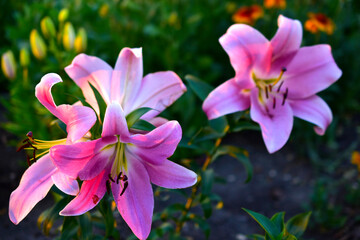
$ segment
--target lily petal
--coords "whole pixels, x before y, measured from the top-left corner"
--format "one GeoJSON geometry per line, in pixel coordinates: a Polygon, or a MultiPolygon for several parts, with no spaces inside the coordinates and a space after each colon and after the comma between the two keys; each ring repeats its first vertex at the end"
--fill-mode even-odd
{"type": "Polygon", "coordinates": [[[101,173],[91,180],[84,181],[82,185],[79,193],[60,213],[60,215],[65,216],[73,216],[80,215],[94,208],[103,197],[106,191],[106,183],[108,170],[104,169],[101,173]]]}
{"type": "Polygon", "coordinates": [[[286,67],[289,62],[292,58],[295,53],[299,50],[301,44],[302,38],[302,28],[301,23],[297,20],[293,20],[286,17],[280,15],[278,19],[278,25],[279,27],[275,35],[271,40],[271,44],[273,48],[272,65],[272,69],[279,71],[282,67],[286,67]]]}
{"type": "Polygon", "coordinates": [[[251,104],[250,113],[251,119],[258,123],[261,128],[263,139],[269,153],[273,153],[283,147],[287,141],[290,135],[293,125],[293,113],[288,103],[286,101],[284,105],[277,104],[279,105],[273,110],[272,107],[268,107],[269,112],[268,113],[260,103],[258,99],[258,89],[253,89],[251,92],[251,104]]]}
{"type": "Polygon", "coordinates": [[[292,108],[294,115],[295,116],[312,123],[318,126],[314,127],[315,132],[320,135],[323,135],[328,127],[332,120],[332,114],[331,110],[324,100],[319,97],[315,95],[306,99],[292,100],[294,101],[289,100],[290,105],[292,108]]]}
{"type": "Polygon", "coordinates": [[[189,170],[184,167],[166,159],[162,164],[158,165],[154,165],[148,162],[144,163],[145,166],[150,177],[151,182],[161,187],[174,189],[177,188],[184,188],[192,186],[197,182],[197,175],[193,171],[189,170]]]}
{"type": "Polygon", "coordinates": [[[70,142],[74,142],[78,140],[84,136],[90,129],[96,121],[96,116],[94,112],[91,108],[83,106],[74,105],[69,105],[65,104],[58,106],[56,106],[51,93],[51,89],[53,85],[57,83],[62,81],[59,75],[53,73],[49,73],[44,76],[36,87],[35,94],[38,99],[52,114],[58,118],[67,125],[68,139],[70,142]]]}
{"type": "Polygon", "coordinates": [[[103,126],[102,137],[118,135],[120,135],[120,138],[126,142],[126,140],[129,136],[129,132],[125,116],[122,108],[120,104],[116,102],[114,102],[107,106],[104,118],[104,122],[103,126]]]}
{"type": "Polygon", "coordinates": [[[239,86],[235,81],[235,79],[230,79],[219,86],[209,94],[209,95],[205,100],[202,107],[204,112],[205,112],[209,119],[213,119],[227,114],[232,113],[239,111],[242,111],[250,107],[250,98],[249,93],[243,91],[244,89],[239,86]]]}
{"type": "Polygon", "coordinates": [[[270,70],[272,48],[270,42],[259,32],[255,29],[247,25],[243,24],[233,24],[227,31],[219,40],[220,43],[229,56],[231,64],[236,72],[235,81],[239,82],[242,81],[246,81],[250,84],[254,85],[251,78],[251,72],[252,68],[256,69],[258,74],[261,72],[266,72],[270,70]]]}
{"type": "Polygon", "coordinates": [[[75,144],[69,145],[61,145],[53,146],[50,150],[50,154],[51,158],[56,166],[60,171],[65,173],[69,176],[75,179],[78,177],[83,180],[91,179],[99,174],[105,167],[114,151],[110,148],[104,149],[107,145],[117,142],[117,138],[115,137],[108,137],[86,142],[80,142],[75,144]]]}
{"type": "Polygon", "coordinates": [[[151,227],[154,204],[154,200],[153,193],[148,173],[142,163],[135,158],[134,159],[131,154],[126,156],[129,161],[128,182],[128,186],[122,196],[120,196],[123,189],[121,188],[120,184],[112,183],[112,190],[115,202],[120,213],[123,218],[135,235],[140,239],[146,239],[150,233],[151,227]]]}
{"type": "Polygon", "coordinates": [[[78,194],[79,190],[79,186],[77,181],[64,174],[59,171],[58,172],[52,175],[51,177],[53,181],[53,182],[56,186],[58,188],[63,192],[69,195],[73,195],[74,196],[78,194]]]}
{"type": "Polygon", "coordinates": [[[111,79],[113,70],[111,66],[104,61],[98,58],[93,56],[89,56],[85,54],[78,54],[74,59],[71,64],[65,68],[66,73],[70,76],[81,89],[87,102],[99,113],[99,108],[94,94],[89,84],[90,83],[97,89],[104,99],[106,103],[110,103],[111,83],[111,79]]]}
{"type": "Polygon", "coordinates": [[[137,156],[144,161],[146,161],[156,165],[161,164],[169,157],[173,154],[177,146],[180,141],[182,136],[182,132],[181,127],[177,121],[169,121],[161,126],[146,134],[136,134],[131,136],[130,142],[133,145],[128,145],[127,148],[128,151],[137,156]]]}
{"type": "Polygon", "coordinates": [[[125,114],[127,114],[134,110],[138,108],[145,107],[149,107],[155,110],[149,112],[142,117],[142,119],[150,119],[157,115],[167,107],[179,98],[186,90],[185,86],[181,80],[178,75],[171,71],[166,71],[162,72],[158,72],[146,75],[142,81],[141,87],[137,96],[134,104],[132,108],[127,108],[125,114]]]}
{"type": "Polygon", "coordinates": [[[331,53],[331,47],[328,45],[317,45],[310,47],[304,47],[300,49],[294,57],[292,61],[288,64],[287,69],[283,76],[284,83],[283,87],[289,89],[289,93],[288,95],[290,99],[298,99],[310,97],[320,91],[324,90],[340,78],[342,72],[336,64],[331,53]]]}
{"type": "Polygon", "coordinates": [[[128,108],[132,108],[133,103],[138,96],[137,94],[139,90],[141,85],[141,81],[143,77],[143,73],[142,48],[123,48],[120,53],[118,57],[112,77],[111,82],[111,100],[117,102],[123,106],[126,113],[129,113],[128,108]]]}
{"type": "Polygon", "coordinates": [[[53,181],[51,177],[57,170],[50,159],[49,154],[45,155],[30,166],[25,172],[22,177],[18,188],[11,193],[9,205],[9,216],[11,221],[16,224],[23,220],[36,204],[46,196],[53,184],[53,181]]]}

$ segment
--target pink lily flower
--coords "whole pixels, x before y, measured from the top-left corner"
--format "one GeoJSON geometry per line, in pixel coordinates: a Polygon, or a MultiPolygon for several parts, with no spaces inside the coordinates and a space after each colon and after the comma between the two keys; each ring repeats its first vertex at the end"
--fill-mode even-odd
{"type": "Polygon", "coordinates": [[[64,69],[68,74],[82,90],[86,100],[99,114],[99,108],[94,94],[89,84],[90,82],[99,92],[108,106],[112,102],[118,102],[124,111],[125,115],[127,115],[136,109],[144,107],[149,107],[154,109],[143,116],[142,119],[149,120],[158,114],[182,95],[187,90],[179,77],[173,71],[167,71],[152,73],[143,77],[143,71],[142,48],[125,48],[121,50],[114,69],[104,61],[96,57],[84,54],[80,54],[74,58],[73,63],[64,69]]]}
{"type": "Polygon", "coordinates": [[[119,103],[114,101],[108,105],[104,119],[102,137],[96,140],[68,145],[59,145],[50,149],[51,158],[59,169],[73,178],[79,177],[83,182],[79,193],[59,214],[66,216],[80,215],[95,207],[103,197],[106,191],[111,189],[118,210],[135,235],[141,239],[146,239],[150,233],[151,227],[154,203],[153,192],[150,182],[159,186],[167,188],[184,188],[194,185],[198,179],[195,173],[167,159],[173,154],[181,138],[182,132],[178,121],[168,121],[147,134],[130,134],[123,109],[119,103]]]}
{"type": "Polygon", "coordinates": [[[44,76],[36,87],[35,94],[41,104],[47,108],[50,112],[67,125],[67,129],[68,135],[66,139],[50,141],[44,141],[33,139],[31,134],[28,134],[29,139],[23,147],[34,147],[34,156],[33,161],[40,157],[37,161],[30,166],[25,172],[22,177],[19,186],[11,193],[9,204],[9,216],[11,221],[16,224],[23,220],[36,204],[46,196],[50,189],[54,184],[62,191],[70,195],[76,195],[79,191],[79,187],[77,181],[60,172],[53,163],[48,152],[51,147],[61,144],[70,144],[79,141],[90,129],[96,121],[96,116],[94,112],[91,108],[82,106],[64,104],[57,106],[56,105],[51,94],[51,89],[54,84],[62,81],[60,77],[56,74],[51,73],[44,76]],[[45,151],[35,156],[35,148],[45,151]]]}
{"type": "Polygon", "coordinates": [[[269,41],[259,32],[250,26],[242,24],[232,25],[224,35],[219,39],[220,43],[230,57],[230,61],[235,71],[235,77],[222,84],[210,93],[203,103],[203,109],[210,120],[227,114],[245,110],[250,107],[250,117],[260,125],[264,141],[268,151],[272,153],[280,149],[287,141],[293,126],[293,116],[297,117],[315,124],[315,132],[322,136],[332,120],[332,112],[328,106],[316,93],[325,89],[340,78],[342,73],[333,59],[330,46],[324,44],[300,48],[302,37],[302,27],[299,21],[290,19],[280,15],[278,19],[279,28],[274,37],[269,41]]]}

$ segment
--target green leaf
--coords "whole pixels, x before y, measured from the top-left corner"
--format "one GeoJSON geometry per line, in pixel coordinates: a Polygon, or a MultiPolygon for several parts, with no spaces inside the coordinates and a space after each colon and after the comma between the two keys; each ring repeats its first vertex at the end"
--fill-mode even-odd
{"type": "Polygon", "coordinates": [[[241,121],[239,121],[235,124],[237,125],[233,127],[232,132],[239,132],[245,130],[255,130],[260,131],[260,126],[257,124],[256,123],[243,120],[241,121]]]}
{"type": "Polygon", "coordinates": [[[222,155],[228,155],[235,158],[236,159],[244,166],[247,174],[247,179],[246,177],[245,183],[247,183],[252,179],[253,173],[253,168],[251,163],[247,155],[246,151],[237,147],[229,145],[221,145],[217,150],[213,156],[211,161],[215,161],[216,159],[222,155]]]}
{"type": "Polygon", "coordinates": [[[136,121],[131,127],[133,129],[141,130],[145,131],[149,131],[147,132],[154,130],[156,127],[152,124],[142,119],[140,119],[136,121]]]}
{"type": "Polygon", "coordinates": [[[201,205],[204,212],[204,216],[207,220],[212,214],[212,210],[211,199],[209,197],[205,197],[201,202],[201,205]]]}
{"type": "Polygon", "coordinates": [[[90,83],[89,84],[93,91],[98,104],[100,113],[99,120],[101,123],[103,122],[106,109],[107,106],[103,98],[96,88],[90,83]]]}
{"type": "Polygon", "coordinates": [[[205,82],[202,81],[198,78],[194,76],[190,75],[186,75],[185,78],[187,81],[189,85],[189,86],[199,98],[203,101],[205,100],[205,99],[214,88],[205,82]]]}
{"type": "Polygon", "coordinates": [[[254,240],[265,240],[265,237],[259,234],[250,234],[252,235],[248,235],[247,237],[254,240]]]}
{"type": "Polygon", "coordinates": [[[98,208],[100,212],[104,219],[105,225],[105,237],[109,237],[113,236],[115,228],[114,227],[114,223],[115,219],[114,218],[113,213],[110,206],[110,199],[108,196],[104,196],[103,198],[98,205],[98,208]]]}
{"type": "Polygon", "coordinates": [[[297,238],[298,238],[301,236],[302,236],[306,229],[312,212],[305,212],[307,213],[302,213],[295,216],[290,219],[286,224],[286,228],[287,232],[293,235],[297,238]]]}
{"type": "Polygon", "coordinates": [[[79,227],[77,223],[76,218],[72,216],[71,217],[66,216],[64,219],[61,232],[60,240],[63,240],[74,239],[74,238],[77,233],[79,227]]]}
{"type": "Polygon", "coordinates": [[[211,191],[214,180],[215,174],[213,169],[206,169],[202,174],[202,179],[201,183],[202,189],[202,193],[205,195],[207,195],[211,194],[211,191]]]}
{"type": "Polygon", "coordinates": [[[279,228],[269,219],[263,215],[253,211],[243,208],[241,208],[245,211],[256,221],[258,222],[261,227],[262,227],[272,240],[281,240],[282,234],[280,228],[279,228]]]}
{"type": "Polygon", "coordinates": [[[144,107],[142,108],[140,108],[133,111],[126,116],[126,120],[129,128],[131,128],[140,118],[142,116],[151,110],[153,110],[152,108],[144,107]]]}
{"type": "Polygon", "coordinates": [[[70,200],[70,198],[68,197],[66,197],[55,203],[53,207],[42,212],[38,218],[37,223],[38,226],[41,230],[41,226],[45,235],[49,235],[51,229],[56,219],[60,218],[59,212],[67,205],[70,200]]]}
{"type": "Polygon", "coordinates": [[[209,126],[217,132],[222,134],[223,136],[225,132],[226,132],[229,127],[228,122],[225,116],[223,116],[209,121],[209,126]]]}
{"type": "Polygon", "coordinates": [[[82,239],[87,240],[92,238],[92,226],[91,217],[89,213],[87,211],[86,213],[81,215],[78,217],[80,228],[79,235],[80,239],[82,239]]]}
{"type": "Polygon", "coordinates": [[[210,235],[210,230],[211,232],[210,226],[207,221],[206,221],[203,219],[199,217],[194,218],[193,220],[200,228],[204,233],[206,237],[206,239],[208,239],[210,235]]]}
{"type": "Polygon", "coordinates": [[[285,213],[284,212],[281,212],[274,214],[270,220],[274,223],[274,225],[278,227],[281,231],[281,233],[284,229],[284,217],[285,213]]]}

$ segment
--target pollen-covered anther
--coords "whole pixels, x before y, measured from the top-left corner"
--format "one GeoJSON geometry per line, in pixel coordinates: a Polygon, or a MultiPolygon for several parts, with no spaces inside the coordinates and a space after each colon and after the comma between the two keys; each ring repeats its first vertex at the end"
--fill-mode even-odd
{"type": "Polygon", "coordinates": [[[286,90],[284,94],[283,93],[283,98],[282,105],[284,105],[286,98],[287,100],[288,92],[288,88],[286,88],[286,90]]]}
{"type": "Polygon", "coordinates": [[[274,96],[273,101],[273,109],[277,108],[276,107],[276,98],[274,96]]]}
{"type": "Polygon", "coordinates": [[[127,180],[124,184],[124,186],[121,193],[120,192],[120,196],[122,196],[127,188],[128,187],[128,183],[127,180]]]}

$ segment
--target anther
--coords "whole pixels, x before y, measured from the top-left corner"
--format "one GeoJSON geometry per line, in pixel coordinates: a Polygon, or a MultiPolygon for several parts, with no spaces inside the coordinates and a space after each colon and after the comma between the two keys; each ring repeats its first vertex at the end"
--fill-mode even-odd
{"type": "Polygon", "coordinates": [[[283,99],[282,104],[283,106],[288,95],[288,88],[286,88],[286,90],[283,96],[283,99]]]}
{"type": "Polygon", "coordinates": [[[108,181],[107,179],[106,184],[107,193],[110,195],[111,191],[111,185],[109,179],[108,181]]]}
{"type": "Polygon", "coordinates": [[[122,172],[120,172],[117,177],[116,182],[118,184],[119,184],[119,180],[122,179],[122,172]]]}
{"type": "Polygon", "coordinates": [[[265,90],[266,97],[268,100],[268,87],[266,85],[265,90]]]}
{"type": "Polygon", "coordinates": [[[109,179],[113,182],[114,182],[116,181],[112,178],[111,174],[108,174],[109,179]]]}
{"type": "Polygon", "coordinates": [[[128,182],[126,181],[124,184],[124,186],[121,193],[120,194],[121,197],[123,195],[125,191],[128,186],[128,182]]]}
{"type": "Polygon", "coordinates": [[[30,168],[31,164],[30,157],[28,156],[26,156],[27,160],[27,163],[30,168]]]}
{"type": "Polygon", "coordinates": [[[276,105],[276,98],[274,96],[273,101],[273,109],[275,109],[276,105]]]}
{"type": "Polygon", "coordinates": [[[272,92],[272,85],[269,85],[269,91],[272,92]]]}
{"type": "Polygon", "coordinates": [[[285,81],[282,81],[279,86],[277,90],[277,92],[280,92],[280,90],[284,82],[285,81]]]}

